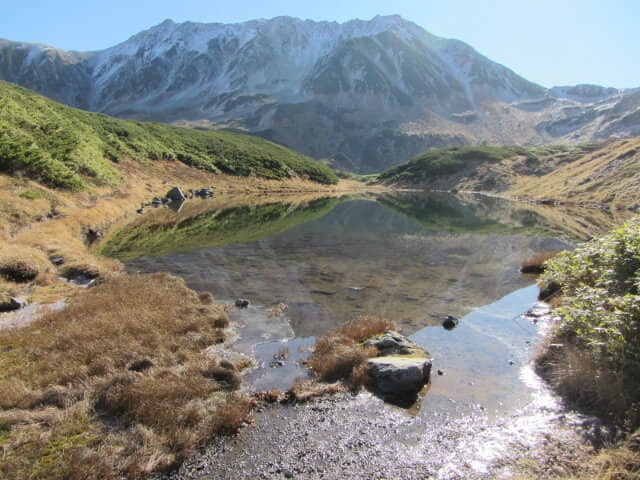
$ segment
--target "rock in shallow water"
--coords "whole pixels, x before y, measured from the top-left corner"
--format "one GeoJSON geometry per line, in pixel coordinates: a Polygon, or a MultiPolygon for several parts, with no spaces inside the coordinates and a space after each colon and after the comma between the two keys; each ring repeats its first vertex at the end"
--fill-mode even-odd
{"type": "Polygon", "coordinates": [[[428,357],[427,352],[417,344],[406,337],[395,331],[387,331],[382,334],[365,341],[365,347],[376,347],[380,356],[389,355],[416,355],[424,357],[428,357]]]}
{"type": "Polygon", "coordinates": [[[382,394],[387,395],[399,395],[414,394],[420,391],[429,380],[432,363],[430,359],[425,357],[421,357],[397,355],[391,355],[387,356],[374,358],[368,361],[368,372],[373,388],[382,394]]]}
{"type": "Polygon", "coordinates": [[[430,355],[420,346],[406,337],[394,331],[388,331],[366,341],[364,346],[375,347],[381,355],[368,361],[368,367],[369,385],[372,390],[386,397],[392,396],[398,398],[409,397],[418,393],[429,380],[432,363],[430,355]]]}

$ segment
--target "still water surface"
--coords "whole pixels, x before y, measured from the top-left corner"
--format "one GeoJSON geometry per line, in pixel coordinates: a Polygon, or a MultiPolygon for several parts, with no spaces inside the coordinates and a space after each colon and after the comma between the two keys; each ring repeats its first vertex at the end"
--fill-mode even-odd
{"type": "MultiPolygon", "coordinates": [[[[231,303],[237,298],[247,298],[252,303],[248,309],[232,309],[230,315],[239,335],[233,348],[257,358],[259,367],[247,374],[245,383],[252,389],[287,388],[297,376],[306,374],[297,362],[308,353],[307,349],[317,336],[358,315],[379,315],[396,321],[400,330],[425,347],[434,357],[431,386],[422,399],[422,409],[501,412],[526,404],[530,395],[530,385],[521,378],[537,338],[536,324],[522,314],[535,304],[537,292],[533,278],[519,274],[521,261],[543,251],[573,248],[577,229],[562,230],[576,221],[564,221],[560,210],[541,210],[496,198],[455,196],[431,193],[411,194],[365,198],[322,199],[300,204],[286,202],[208,211],[199,206],[195,215],[187,209],[178,214],[161,213],[126,227],[106,243],[103,251],[125,260],[129,272],[165,271],[181,275],[192,289],[212,292],[217,300],[231,303]],[[458,328],[448,332],[439,325],[446,314],[462,317],[458,328]],[[272,368],[274,355],[284,348],[290,353],[283,366],[272,368]]],[[[597,230],[616,220],[587,213],[579,225],[597,230]]]]}

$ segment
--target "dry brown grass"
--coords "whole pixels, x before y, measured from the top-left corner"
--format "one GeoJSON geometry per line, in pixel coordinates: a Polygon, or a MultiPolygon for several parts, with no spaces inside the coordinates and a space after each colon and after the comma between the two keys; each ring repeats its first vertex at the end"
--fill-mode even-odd
{"type": "Polygon", "coordinates": [[[315,398],[325,395],[348,391],[345,385],[339,382],[327,384],[320,384],[312,380],[304,380],[300,378],[297,378],[290,389],[286,392],[284,401],[288,402],[303,403],[315,398]]]}
{"type": "MultiPolygon", "coordinates": [[[[115,478],[124,474],[134,477],[173,466],[192,450],[218,433],[236,430],[253,406],[253,401],[232,391],[239,385],[238,371],[244,366],[206,357],[205,347],[224,340],[228,318],[209,294],[197,295],[171,276],[122,277],[119,261],[94,256],[83,235],[90,228],[105,234],[138,216],[134,213],[141,203],[164,193],[175,184],[184,189],[214,186],[216,192],[236,193],[214,198],[201,208],[262,204],[293,195],[302,202],[318,197],[372,189],[358,182],[343,181],[338,185],[326,186],[300,179],[279,181],[211,174],[174,162],[155,161],[140,169],[140,164],[124,158],[116,165],[124,181],[118,188],[98,186],[79,194],[51,189],[27,179],[0,174],[0,264],[9,266],[0,275],[0,297],[24,295],[28,302],[47,303],[71,296],[69,307],[62,312],[51,314],[23,329],[0,332],[0,478],[14,479],[33,478],[115,478]],[[58,282],[57,276],[70,278],[80,275],[99,278],[105,282],[80,293],[74,284],[58,282]]],[[[162,208],[150,214],[162,215],[162,208]]]]}
{"type": "Polygon", "coordinates": [[[539,274],[543,273],[545,268],[544,265],[545,262],[559,255],[562,252],[558,250],[552,250],[538,254],[523,261],[520,269],[522,273],[530,273],[539,274]]]}
{"type": "MultiPolygon", "coordinates": [[[[583,347],[572,345],[570,339],[554,337],[548,341],[554,346],[545,347],[535,358],[537,372],[546,380],[555,391],[571,405],[578,406],[582,410],[618,424],[623,425],[624,419],[620,415],[627,415],[633,400],[626,391],[623,379],[612,374],[606,366],[595,363],[591,355],[583,347]]],[[[629,417],[627,421],[635,421],[629,417]]]]}
{"type": "Polygon", "coordinates": [[[536,199],[542,198],[566,202],[594,204],[615,204],[631,206],[637,203],[640,196],[640,170],[638,166],[640,159],[639,149],[640,137],[608,142],[591,152],[587,152],[570,162],[557,165],[552,171],[543,175],[512,175],[514,183],[509,193],[536,199]]]}
{"type": "Polygon", "coordinates": [[[385,331],[395,329],[395,323],[377,317],[363,316],[331,331],[325,336],[316,340],[313,354],[307,364],[310,369],[321,381],[334,382],[338,380],[349,380],[353,386],[362,386],[366,381],[366,375],[364,367],[368,359],[377,356],[378,352],[375,347],[365,347],[360,343],[385,331]]]}
{"type": "MultiPolygon", "coordinates": [[[[281,181],[213,174],[184,165],[178,162],[154,161],[141,168],[139,163],[123,158],[116,166],[125,182],[117,187],[94,187],[89,191],[78,194],[47,188],[31,180],[0,174],[0,244],[13,245],[20,249],[29,248],[39,250],[46,258],[46,275],[27,285],[8,281],[0,273],[0,289],[11,289],[14,295],[25,295],[30,302],[50,302],[71,293],[55,282],[57,276],[71,277],[77,273],[87,272],[101,276],[119,272],[122,267],[117,261],[92,255],[91,249],[84,241],[84,233],[90,228],[103,233],[105,238],[114,229],[140,217],[134,213],[141,203],[163,194],[175,184],[184,189],[213,186],[216,194],[213,200],[201,203],[201,208],[226,208],[239,205],[253,205],[277,201],[284,196],[305,202],[315,198],[376,189],[382,191],[389,188],[378,186],[367,186],[359,182],[344,180],[337,185],[328,186],[297,178],[281,181]],[[55,265],[47,259],[54,255],[64,258],[64,265],[55,265]],[[31,199],[20,195],[34,191],[39,198],[31,199]]],[[[148,213],[161,216],[167,209],[159,209],[148,213]]],[[[188,208],[196,208],[195,203],[184,206],[188,208]]]]}
{"type": "Polygon", "coordinates": [[[92,469],[105,473],[104,478],[119,472],[134,476],[174,466],[195,448],[219,433],[237,429],[252,408],[252,400],[233,392],[241,382],[234,364],[207,356],[205,349],[225,338],[220,326],[229,323],[223,306],[210,303],[210,296],[200,296],[185,286],[182,280],[163,273],[144,276],[121,276],[112,278],[75,296],[66,309],[46,316],[24,329],[0,331],[0,409],[0,441],[4,457],[0,471],[2,478],[90,478],[92,469]]]}
{"type": "Polygon", "coordinates": [[[7,281],[22,283],[29,282],[35,280],[38,275],[43,275],[52,271],[51,263],[45,254],[40,250],[36,248],[16,245],[7,243],[0,243],[0,276],[4,277],[7,281]]]}
{"type": "Polygon", "coordinates": [[[531,457],[520,459],[513,468],[517,473],[511,478],[531,480],[536,479],[567,480],[637,480],[640,476],[640,453],[638,449],[638,445],[629,440],[622,442],[616,446],[607,446],[595,449],[587,445],[573,445],[568,448],[561,442],[553,440],[542,446],[542,450],[537,452],[531,457]]]}

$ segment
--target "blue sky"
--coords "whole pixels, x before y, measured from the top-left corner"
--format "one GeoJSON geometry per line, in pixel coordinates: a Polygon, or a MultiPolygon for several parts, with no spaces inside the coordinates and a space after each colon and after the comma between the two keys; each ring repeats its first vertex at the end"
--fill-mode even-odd
{"type": "Polygon", "coordinates": [[[113,0],[106,2],[79,0],[0,0],[0,37],[15,40],[43,43],[67,50],[91,50],[109,47],[168,18],[178,21],[215,22],[238,22],[252,19],[288,15],[304,19],[346,21],[354,18],[369,19],[378,14],[398,14],[420,25],[435,35],[463,40],[488,57],[512,69],[526,78],[546,86],[592,83],[618,87],[640,87],[640,36],[636,31],[640,18],[640,3],[636,0],[452,0],[325,0],[310,2],[299,0],[113,0]]]}

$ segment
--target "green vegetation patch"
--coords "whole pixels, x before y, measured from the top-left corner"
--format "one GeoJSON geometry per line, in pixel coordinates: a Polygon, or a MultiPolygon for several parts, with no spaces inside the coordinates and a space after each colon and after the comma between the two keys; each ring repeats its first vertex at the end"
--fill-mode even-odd
{"type": "Polygon", "coordinates": [[[629,428],[637,428],[640,423],[640,217],[636,218],[604,237],[584,244],[574,250],[546,263],[547,270],[540,280],[541,291],[547,295],[558,291],[560,295],[560,305],[557,310],[561,319],[553,335],[553,344],[538,363],[555,382],[555,386],[579,404],[629,428]],[[588,370],[589,384],[577,381],[588,370]],[[571,362],[571,358],[579,358],[581,362],[571,362]]]}
{"type": "Polygon", "coordinates": [[[39,192],[31,190],[27,190],[21,193],[18,195],[22,198],[28,199],[29,200],[33,200],[42,198],[42,194],[39,192]]]}
{"type": "Polygon", "coordinates": [[[389,182],[403,180],[416,181],[435,176],[451,174],[458,172],[472,165],[485,162],[494,163],[519,155],[529,158],[537,159],[534,149],[522,147],[482,146],[480,147],[458,147],[446,149],[433,149],[411,159],[407,162],[387,170],[380,174],[380,179],[389,182]]]}
{"type": "Polygon", "coordinates": [[[301,154],[263,139],[229,132],[196,130],[160,124],[122,120],[74,109],[49,100],[28,90],[6,82],[0,82],[0,171],[12,174],[21,172],[50,186],[74,190],[83,190],[88,184],[116,184],[122,179],[114,165],[124,156],[143,163],[160,159],[177,161],[214,173],[281,179],[299,175],[321,183],[334,184],[339,180],[331,169],[301,154]]]}

